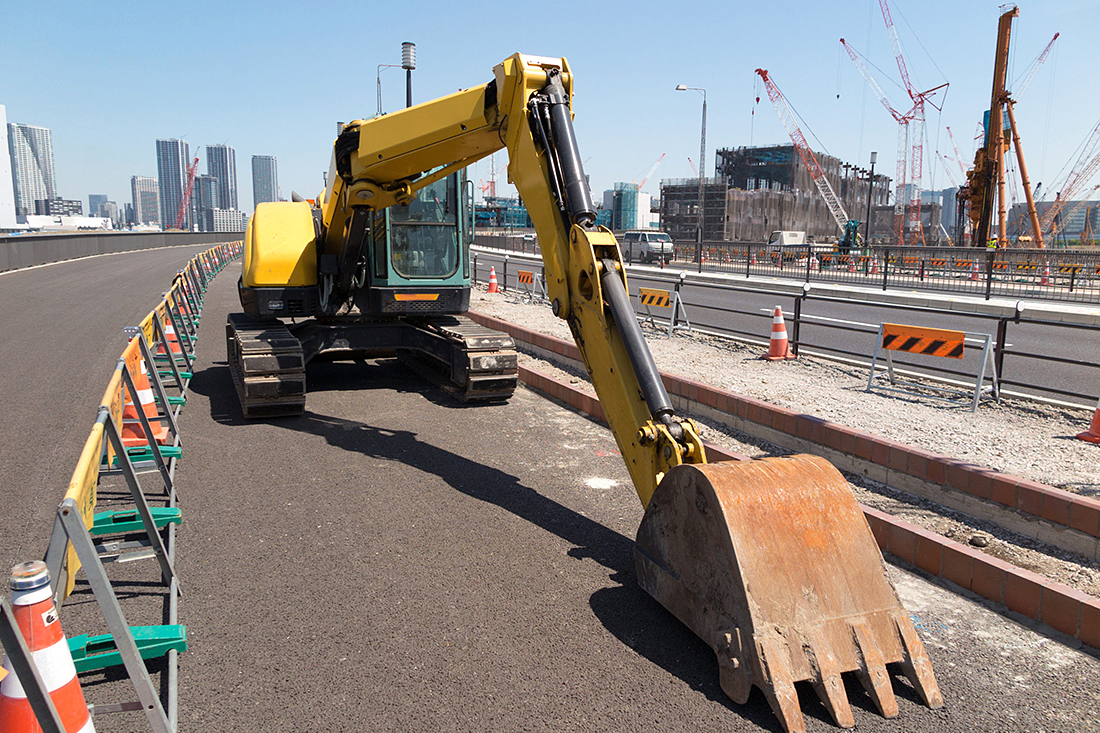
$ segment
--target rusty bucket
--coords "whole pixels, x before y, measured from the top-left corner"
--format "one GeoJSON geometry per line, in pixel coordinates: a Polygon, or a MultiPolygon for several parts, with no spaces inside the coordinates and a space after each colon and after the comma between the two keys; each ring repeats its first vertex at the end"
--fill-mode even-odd
{"type": "Polygon", "coordinates": [[[874,537],[845,479],[830,463],[812,455],[675,467],[658,485],[638,531],[635,558],[640,585],[716,651],[722,689],[738,704],[746,703],[753,684],[760,688],[787,731],[805,731],[794,682],[809,681],[839,727],[851,727],[855,724],[840,674],[854,671],[884,717],[895,717],[899,711],[885,664],[897,662],[928,707],[939,708],[943,703],[928,656],[890,581],[874,537]]]}

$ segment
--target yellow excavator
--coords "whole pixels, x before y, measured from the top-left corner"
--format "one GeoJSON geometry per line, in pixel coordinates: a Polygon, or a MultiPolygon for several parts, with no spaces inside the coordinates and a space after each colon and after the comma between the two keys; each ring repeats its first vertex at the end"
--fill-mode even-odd
{"type": "MultiPolygon", "coordinates": [[[[394,293],[370,296],[372,272],[383,273],[385,261],[407,267],[416,247],[394,234],[384,215],[406,220],[412,208],[431,203],[436,214],[445,210],[448,191],[438,185],[496,150],[507,149],[509,178],[519,191],[537,230],[553,313],[568,322],[645,511],[637,536],[635,555],[639,584],[715,651],[722,689],[739,704],[747,702],[752,686],[759,687],[787,732],[806,729],[794,683],[808,680],[840,727],[855,725],[841,674],[854,671],[883,716],[897,716],[898,708],[886,664],[897,663],[923,701],[934,709],[943,704],[928,656],[887,575],[879,549],[847,482],[830,463],[809,455],[709,464],[695,422],[675,414],[630,302],[621,252],[611,231],[599,226],[573,129],[573,75],[565,59],[515,54],[496,67],[491,82],[371,120],[351,122],[336,142],[326,189],[316,202],[261,204],[249,226],[241,289],[246,315],[231,315],[228,330],[231,363],[246,358],[234,323],[248,329],[248,318],[267,318],[276,342],[287,337],[272,321],[279,313],[257,313],[257,304],[283,285],[359,303],[340,317],[369,321],[371,296],[381,302],[394,293]]],[[[420,298],[413,281],[396,294],[420,298]]],[[[262,328],[252,328],[248,337],[263,342],[262,328]]],[[[430,298],[439,291],[426,288],[421,297],[430,298]]]]}

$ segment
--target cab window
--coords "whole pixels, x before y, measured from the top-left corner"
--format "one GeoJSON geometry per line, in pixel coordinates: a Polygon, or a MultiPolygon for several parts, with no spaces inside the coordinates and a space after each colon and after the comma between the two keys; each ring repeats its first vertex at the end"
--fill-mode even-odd
{"type": "Polygon", "coordinates": [[[407,206],[395,206],[390,209],[392,255],[391,262],[396,273],[406,278],[446,278],[456,273],[459,262],[457,177],[453,175],[424,187],[407,206]]]}

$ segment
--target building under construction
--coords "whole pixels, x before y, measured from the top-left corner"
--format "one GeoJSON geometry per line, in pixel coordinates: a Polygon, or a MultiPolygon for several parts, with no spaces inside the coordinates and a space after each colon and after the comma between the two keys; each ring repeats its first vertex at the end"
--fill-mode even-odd
{"type": "MultiPolygon", "coordinates": [[[[771,231],[780,230],[806,231],[808,237],[822,241],[837,237],[841,232],[794,145],[718,149],[716,156],[716,178],[706,180],[705,195],[704,239],[708,241],[764,242],[771,231]]],[[[850,218],[861,220],[866,216],[869,188],[872,192],[872,206],[886,206],[890,195],[890,178],[876,173],[872,184],[869,171],[827,155],[816,154],[817,160],[850,218]]],[[[693,239],[698,225],[698,179],[662,180],[661,209],[662,227],[676,239],[693,239]]]]}

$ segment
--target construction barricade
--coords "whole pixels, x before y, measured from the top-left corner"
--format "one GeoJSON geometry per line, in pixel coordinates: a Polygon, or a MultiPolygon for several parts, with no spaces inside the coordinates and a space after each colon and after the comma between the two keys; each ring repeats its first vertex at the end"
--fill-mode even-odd
{"type": "Polygon", "coordinates": [[[977,411],[981,395],[989,391],[999,403],[1000,399],[991,335],[900,324],[880,323],[866,391],[871,391],[876,374],[877,361],[880,350],[884,351],[887,365],[886,374],[892,386],[881,389],[957,404],[957,400],[915,391],[916,386],[928,388],[928,385],[911,382],[904,384],[899,383],[896,376],[892,355],[894,351],[927,356],[964,359],[967,338],[981,347],[982,352],[973,390],[963,393],[970,402],[972,411],[977,411]],[[991,386],[984,386],[987,365],[991,372],[991,386]]]}
{"type": "MultiPolygon", "coordinates": [[[[186,627],[177,623],[180,584],[174,569],[176,529],[183,522],[174,479],[176,462],[183,456],[178,421],[191,379],[203,297],[214,275],[242,255],[241,242],[220,244],[195,256],[176,276],[161,301],[138,326],[125,329],[130,339],[117,361],[66,492],[57,509],[44,560],[16,566],[35,566],[33,599],[16,589],[11,604],[4,596],[0,611],[0,640],[7,656],[4,669],[10,675],[0,690],[0,728],[9,729],[14,721],[30,721],[48,733],[70,730],[95,731],[89,715],[143,710],[149,731],[174,733],[178,719],[177,656],[187,648],[186,627]],[[20,604],[32,602],[46,625],[58,623],[66,600],[74,591],[81,572],[109,632],[98,635],[81,634],[67,639],[65,659],[40,660],[52,666],[44,674],[37,664],[42,652],[27,641],[20,604]],[[163,588],[166,624],[131,627],[105,567],[112,563],[154,559],[158,573],[149,583],[163,588]],[[57,665],[78,673],[121,666],[137,699],[86,706],[77,684],[58,685],[57,665]],[[166,657],[165,680],[155,686],[144,660],[166,657]],[[106,477],[110,482],[111,505],[99,507],[100,486],[106,477]],[[160,690],[166,690],[167,705],[162,702],[160,690]]],[[[14,590],[19,583],[15,573],[11,582],[14,590]]]]}

